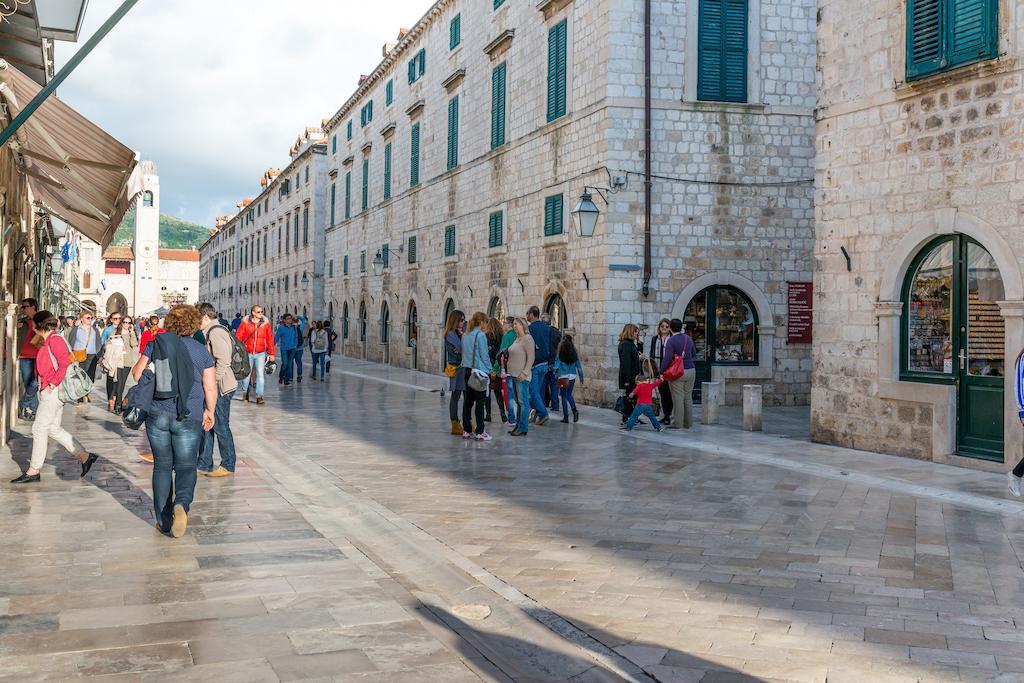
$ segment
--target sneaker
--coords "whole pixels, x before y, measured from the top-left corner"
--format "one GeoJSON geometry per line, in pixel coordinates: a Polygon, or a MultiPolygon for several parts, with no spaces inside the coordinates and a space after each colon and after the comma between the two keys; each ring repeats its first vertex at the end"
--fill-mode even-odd
{"type": "Polygon", "coordinates": [[[545,417],[540,417],[536,422],[537,426],[542,426],[546,425],[549,421],[549,416],[543,416],[545,417]]]}
{"type": "Polygon", "coordinates": [[[206,473],[206,476],[214,478],[232,476],[234,472],[228,470],[222,466],[220,466],[214,470],[210,472],[206,473]]]}
{"type": "Polygon", "coordinates": [[[242,399],[244,403],[249,403],[250,401],[250,396],[248,392],[246,392],[243,397],[242,399]]]}
{"type": "Polygon", "coordinates": [[[256,400],[256,404],[259,405],[264,405],[265,401],[263,396],[257,396],[256,400]]]}
{"type": "Polygon", "coordinates": [[[470,439],[474,438],[474,436],[473,432],[468,431],[464,431],[461,435],[463,439],[470,439]]]}
{"type": "Polygon", "coordinates": [[[537,422],[537,414],[535,410],[531,410],[528,420],[528,422],[532,424],[537,422]]]}
{"type": "Polygon", "coordinates": [[[187,514],[183,507],[179,504],[173,506],[173,521],[171,527],[171,535],[175,538],[181,538],[185,533],[187,526],[187,514]]]}
{"type": "Polygon", "coordinates": [[[492,440],[492,436],[489,433],[485,432],[484,433],[476,435],[476,441],[487,442],[492,440]]]}
{"type": "Polygon", "coordinates": [[[665,427],[659,426],[655,428],[656,433],[657,432],[661,432],[665,429],[663,428],[665,427]]]}
{"type": "Polygon", "coordinates": [[[300,374],[297,378],[297,383],[302,383],[302,377],[300,374]]]}
{"type": "Polygon", "coordinates": [[[625,426],[623,426],[619,428],[619,431],[623,433],[627,433],[632,431],[625,426]]]}
{"type": "Polygon", "coordinates": [[[154,461],[154,457],[152,453],[140,453],[139,456],[142,461],[152,464],[154,461]]]}
{"type": "Polygon", "coordinates": [[[1010,493],[1016,497],[1021,497],[1021,486],[1022,478],[1014,475],[1012,471],[1007,473],[1007,477],[1010,493]]]}
{"type": "Polygon", "coordinates": [[[279,385],[283,385],[284,384],[284,380],[281,378],[280,377],[278,381],[279,385]]]}

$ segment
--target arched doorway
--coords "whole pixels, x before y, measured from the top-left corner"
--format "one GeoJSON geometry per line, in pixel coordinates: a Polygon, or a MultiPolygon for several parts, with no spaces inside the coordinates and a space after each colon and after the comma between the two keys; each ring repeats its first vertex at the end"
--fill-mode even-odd
{"type": "Polygon", "coordinates": [[[957,392],[956,451],[960,455],[1002,462],[1004,445],[1003,414],[1005,368],[1005,325],[998,302],[1005,299],[1004,283],[993,256],[975,240],[960,234],[940,237],[926,245],[912,261],[903,285],[900,366],[900,380],[953,385],[957,392]]]}
{"type": "Polygon", "coordinates": [[[362,351],[362,359],[366,360],[367,312],[365,302],[361,300],[358,313],[358,336],[362,351]]]}
{"type": "Polygon", "coordinates": [[[412,300],[409,303],[407,313],[407,344],[410,349],[412,369],[418,369],[418,315],[416,302],[412,300]]]}
{"type": "Polygon", "coordinates": [[[489,318],[496,318],[500,321],[504,321],[506,314],[506,310],[503,302],[500,297],[495,296],[491,298],[488,306],[487,313],[489,318]]]}
{"type": "Polygon", "coordinates": [[[333,327],[334,310],[333,301],[328,303],[328,315],[327,319],[333,327]]]}
{"type": "Polygon", "coordinates": [[[382,305],[380,319],[379,339],[383,347],[383,360],[384,364],[390,364],[390,330],[391,324],[389,303],[385,302],[382,305]]]}
{"type": "Polygon", "coordinates": [[[549,296],[546,301],[543,310],[551,316],[551,324],[560,330],[564,330],[568,328],[568,314],[562,298],[560,294],[554,293],[549,296]]]}
{"type": "Polygon", "coordinates": [[[129,312],[126,297],[118,291],[109,297],[106,303],[106,310],[108,315],[115,313],[119,313],[126,316],[129,312]]]}
{"type": "Polygon", "coordinates": [[[350,323],[348,301],[343,302],[342,313],[342,337],[343,341],[347,341],[349,338],[349,325],[350,323]]]}
{"type": "Polygon", "coordinates": [[[756,309],[747,296],[736,287],[721,285],[709,287],[699,292],[686,307],[683,320],[693,339],[696,351],[695,365],[696,375],[694,391],[694,400],[699,403],[701,396],[701,383],[711,379],[712,367],[716,365],[757,365],[759,348],[756,309]]]}

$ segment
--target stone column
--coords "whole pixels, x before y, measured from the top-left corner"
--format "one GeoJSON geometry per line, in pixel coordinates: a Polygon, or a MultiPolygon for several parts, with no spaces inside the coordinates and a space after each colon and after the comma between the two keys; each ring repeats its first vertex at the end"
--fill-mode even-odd
{"type": "Polygon", "coordinates": [[[998,301],[1004,321],[1004,368],[1004,463],[1008,466],[1014,466],[1024,455],[1024,433],[1017,414],[1016,397],[1016,378],[1015,365],[1017,357],[1024,348],[1024,301],[998,301]]]}
{"type": "Polygon", "coordinates": [[[743,390],[743,429],[746,431],[762,431],[762,425],[763,389],[761,385],[744,385],[743,390]]]}
{"type": "Polygon", "coordinates": [[[723,402],[723,383],[716,381],[702,383],[702,423],[708,425],[718,424],[720,417],[720,409],[723,402]]]}
{"type": "Polygon", "coordinates": [[[878,319],[878,374],[880,380],[899,380],[900,321],[904,303],[897,301],[877,301],[875,305],[875,312],[878,319]]]}

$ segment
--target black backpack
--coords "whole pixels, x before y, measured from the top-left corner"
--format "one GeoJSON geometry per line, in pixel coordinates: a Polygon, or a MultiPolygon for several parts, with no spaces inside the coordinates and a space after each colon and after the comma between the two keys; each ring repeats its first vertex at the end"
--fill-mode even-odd
{"type": "MultiPolygon", "coordinates": [[[[232,348],[230,364],[230,368],[236,380],[241,380],[247,377],[251,374],[252,367],[247,349],[244,343],[235,336],[227,327],[218,324],[210,328],[209,333],[215,328],[219,328],[223,330],[228,334],[232,344],[232,348]]],[[[207,333],[207,343],[212,355],[212,344],[210,339],[211,335],[207,333]]]]}

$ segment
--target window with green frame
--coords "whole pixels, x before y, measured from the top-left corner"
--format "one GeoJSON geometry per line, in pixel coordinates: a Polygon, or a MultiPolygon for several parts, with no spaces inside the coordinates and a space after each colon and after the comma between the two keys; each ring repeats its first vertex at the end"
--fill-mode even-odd
{"type": "Polygon", "coordinates": [[[364,248],[360,253],[360,272],[365,274],[366,270],[366,251],[364,248]]]}
{"type": "Polygon", "coordinates": [[[389,244],[383,244],[380,250],[382,258],[384,268],[388,268],[390,265],[390,251],[389,244]]]}
{"type": "Polygon", "coordinates": [[[330,224],[332,227],[335,223],[336,215],[336,183],[332,183],[330,193],[330,224]]]}
{"type": "Polygon", "coordinates": [[[307,205],[303,210],[303,245],[309,245],[309,208],[307,205]]]}
{"type": "Polygon", "coordinates": [[[461,13],[452,19],[450,23],[450,50],[454,50],[461,42],[461,13]]]}
{"type": "Polygon", "coordinates": [[[495,149],[505,144],[506,140],[506,63],[502,63],[492,71],[492,95],[491,118],[491,149],[495,149]]]}
{"type": "Polygon", "coordinates": [[[350,171],[345,174],[345,186],[344,209],[344,215],[345,219],[351,219],[351,173],[350,171]]]}
{"type": "Polygon", "coordinates": [[[369,159],[364,157],[362,164],[362,175],[361,198],[361,210],[365,212],[368,208],[369,202],[369,159]]]}
{"type": "Polygon", "coordinates": [[[683,317],[692,327],[691,337],[694,341],[697,363],[704,364],[757,365],[759,352],[758,320],[755,308],[749,298],[737,288],[730,286],[713,286],[700,292],[688,304],[683,317]]]}
{"type": "Polygon", "coordinates": [[[294,249],[298,251],[299,243],[300,217],[298,210],[297,209],[294,218],[294,229],[293,231],[294,249]]]}
{"type": "Polygon", "coordinates": [[[459,97],[455,96],[449,101],[448,112],[447,165],[447,170],[455,169],[459,163],[458,159],[459,127],[459,97]]]}
{"type": "Polygon", "coordinates": [[[389,79],[385,86],[385,106],[388,107],[392,105],[394,100],[394,84],[393,79],[389,79]]]}
{"type": "Polygon", "coordinates": [[[699,0],[698,37],[698,73],[697,94],[698,100],[732,102],[747,102],[748,20],[748,0],[699,0]]]}
{"type": "Polygon", "coordinates": [[[347,123],[346,130],[347,140],[351,141],[353,136],[353,121],[350,119],[347,123]]]}
{"type": "Polygon", "coordinates": [[[332,258],[328,263],[328,277],[333,279],[334,275],[334,262],[332,258]]]}
{"type": "Polygon", "coordinates": [[[349,273],[349,256],[344,254],[343,259],[343,275],[348,277],[349,273]]]}
{"type": "Polygon", "coordinates": [[[410,84],[414,83],[425,74],[426,55],[425,48],[421,48],[411,60],[408,64],[408,76],[410,84]]]}
{"type": "Polygon", "coordinates": [[[392,143],[388,142],[384,147],[383,174],[383,197],[385,201],[391,199],[392,193],[392,143]]]}
{"type": "Polygon", "coordinates": [[[445,228],[444,239],[444,256],[453,256],[456,252],[456,228],[453,224],[445,228]]]}
{"type": "Polygon", "coordinates": [[[411,129],[410,160],[410,187],[414,187],[420,184],[420,123],[416,122],[411,129]]]}
{"type": "Polygon", "coordinates": [[[408,264],[414,264],[417,262],[417,240],[416,236],[409,236],[407,244],[407,248],[408,264]]]}
{"type": "Polygon", "coordinates": [[[502,246],[504,242],[503,223],[503,212],[499,211],[490,213],[488,224],[488,244],[489,248],[502,246]]]}
{"type": "Polygon", "coordinates": [[[363,105],[360,111],[360,119],[361,127],[364,127],[373,121],[373,102],[372,100],[363,105]]]}
{"type": "Polygon", "coordinates": [[[906,73],[908,81],[998,56],[998,0],[907,0],[906,73]]]}
{"type": "Polygon", "coordinates": [[[547,103],[547,121],[551,122],[565,115],[566,111],[567,87],[567,20],[563,20],[549,30],[548,39],[547,103]]]}
{"type": "Polygon", "coordinates": [[[563,194],[550,196],[545,199],[544,218],[544,236],[550,236],[559,235],[563,233],[563,194]]]}

